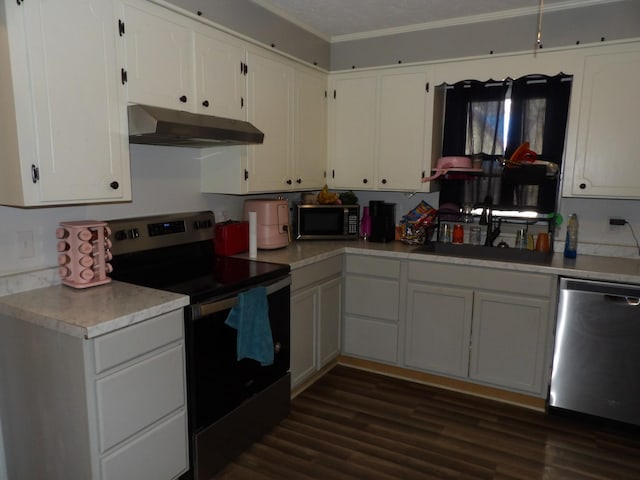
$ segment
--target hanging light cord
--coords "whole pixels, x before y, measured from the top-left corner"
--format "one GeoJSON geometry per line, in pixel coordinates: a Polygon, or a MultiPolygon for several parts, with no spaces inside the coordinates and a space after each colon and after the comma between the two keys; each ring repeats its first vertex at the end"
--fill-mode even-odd
{"type": "Polygon", "coordinates": [[[540,0],[538,18],[538,24],[535,47],[534,48],[534,56],[539,48],[541,47],[542,43],[542,20],[544,5],[544,0],[540,0]]]}

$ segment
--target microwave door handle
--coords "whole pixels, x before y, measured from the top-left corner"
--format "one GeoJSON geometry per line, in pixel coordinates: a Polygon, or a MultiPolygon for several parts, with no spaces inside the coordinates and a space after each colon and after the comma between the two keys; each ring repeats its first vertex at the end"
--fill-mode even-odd
{"type": "MultiPolygon", "coordinates": [[[[232,297],[220,300],[192,305],[193,318],[199,318],[217,313],[222,311],[229,310],[238,304],[238,295],[232,297]]],[[[291,280],[289,275],[283,279],[277,281],[270,284],[265,285],[266,289],[266,294],[270,295],[290,285],[291,280]]]]}

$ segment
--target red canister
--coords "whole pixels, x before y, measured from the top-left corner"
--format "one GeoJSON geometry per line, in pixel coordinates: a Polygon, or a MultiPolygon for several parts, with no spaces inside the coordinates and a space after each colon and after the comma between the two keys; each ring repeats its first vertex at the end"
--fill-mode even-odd
{"type": "Polygon", "coordinates": [[[453,228],[452,237],[452,243],[459,244],[465,243],[464,242],[464,228],[462,224],[455,224],[453,228]]]}

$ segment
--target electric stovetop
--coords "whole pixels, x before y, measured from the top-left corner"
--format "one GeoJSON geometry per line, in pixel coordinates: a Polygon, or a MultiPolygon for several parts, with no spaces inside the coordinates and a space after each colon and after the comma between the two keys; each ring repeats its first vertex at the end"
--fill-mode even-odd
{"type": "Polygon", "coordinates": [[[214,251],[213,226],[213,215],[210,211],[188,214],[177,214],[108,221],[113,236],[113,271],[110,276],[115,280],[191,296],[191,303],[222,297],[287,275],[291,268],[287,265],[277,264],[230,257],[216,256],[214,251]]]}

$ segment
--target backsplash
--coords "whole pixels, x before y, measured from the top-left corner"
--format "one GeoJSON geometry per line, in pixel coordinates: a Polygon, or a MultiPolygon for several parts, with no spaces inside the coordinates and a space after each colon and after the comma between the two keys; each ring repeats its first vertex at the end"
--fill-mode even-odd
{"type": "MultiPolygon", "coordinates": [[[[194,210],[213,210],[218,221],[228,219],[240,219],[244,197],[238,196],[200,193],[200,151],[196,149],[131,145],[131,162],[133,193],[133,201],[129,203],[63,207],[24,209],[0,206],[0,220],[3,226],[0,232],[0,277],[21,272],[38,272],[55,266],[57,261],[55,231],[60,221],[81,220],[98,220],[194,210]],[[21,258],[18,239],[20,232],[33,232],[33,257],[21,258]]],[[[577,213],[580,221],[579,247],[578,252],[584,254],[640,258],[629,226],[611,227],[608,222],[609,217],[624,218],[640,233],[640,201],[562,198],[560,202],[560,212],[566,219],[571,212],[577,213]]],[[[396,192],[356,191],[361,205],[367,205],[370,200],[381,200],[396,204],[396,222],[423,199],[434,206],[438,206],[438,193],[418,193],[414,195],[396,192]]],[[[562,225],[557,231],[555,250],[561,252],[565,229],[562,225]]],[[[300,192],[282,194],[292,202],[300,201],[300,192]]],[[[276,197],[278,194],[266,194],[261,197],[276,197]]],[[[34,273],[37,279],[41,273],[34,273]]]]}

